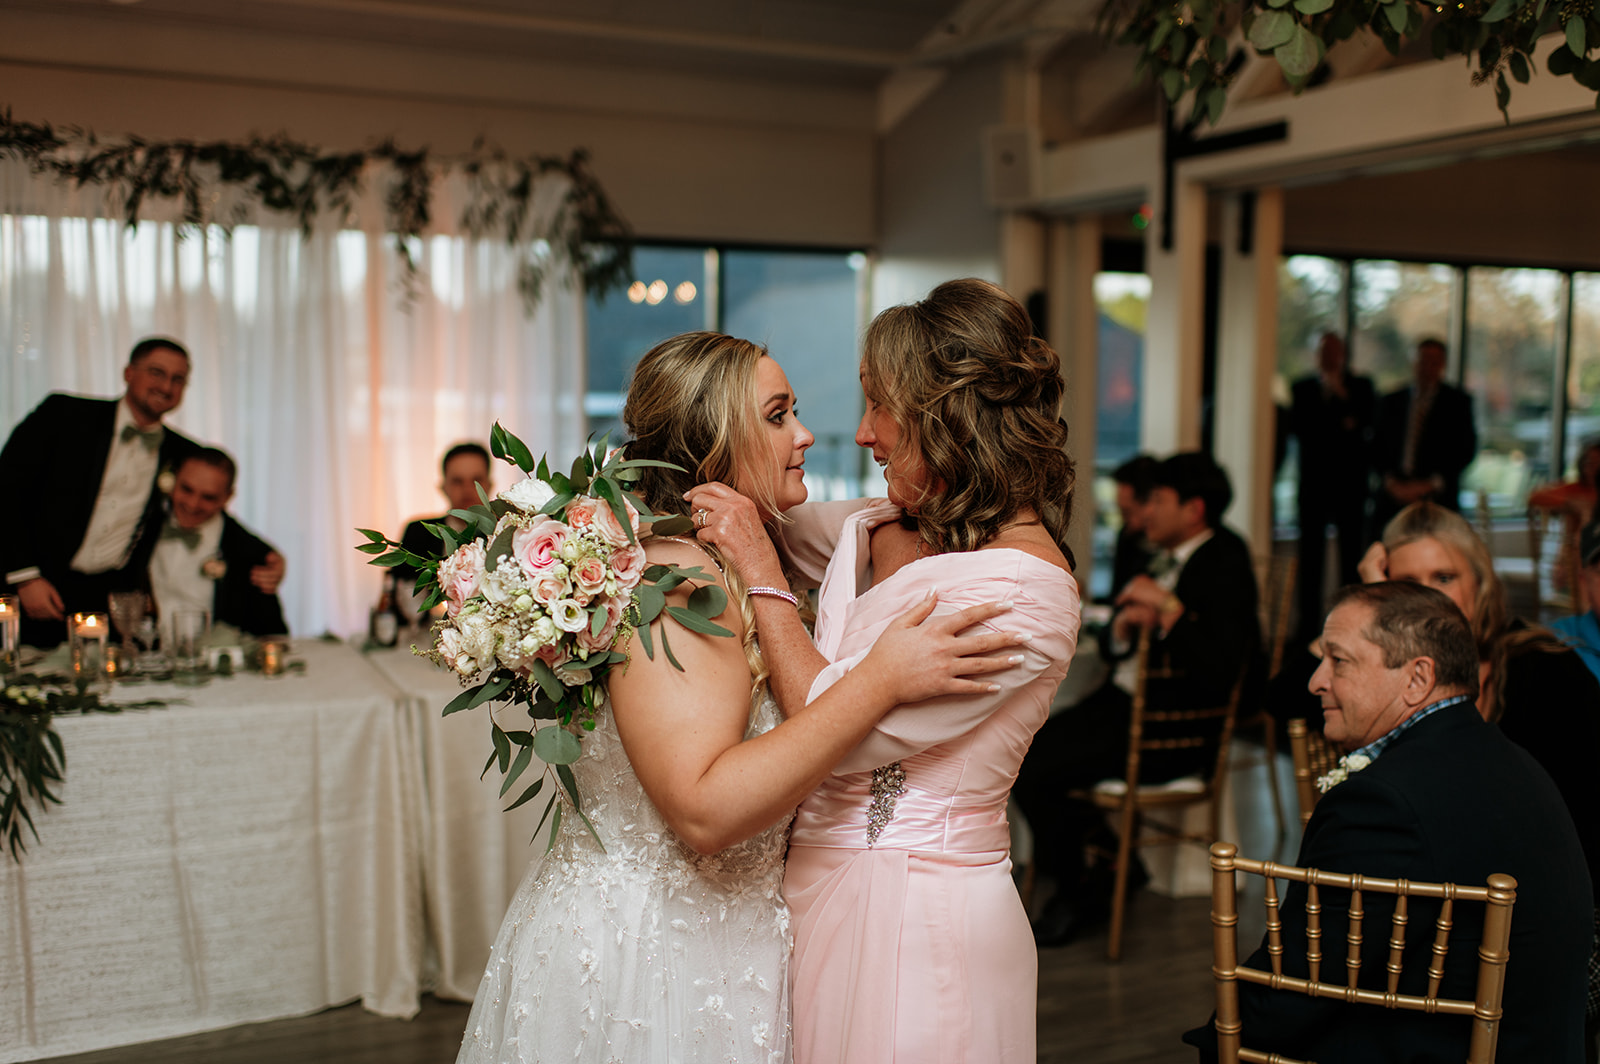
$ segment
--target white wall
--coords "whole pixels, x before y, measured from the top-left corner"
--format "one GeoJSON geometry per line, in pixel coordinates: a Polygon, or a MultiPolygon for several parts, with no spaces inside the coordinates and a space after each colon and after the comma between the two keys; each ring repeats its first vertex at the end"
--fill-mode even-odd
{"type": "Polygon", "coordinates": [[[876,93],[868,88],[842,88],[729,77],[693,76],[628,67],[567,66],[393,44],[369,44],[140,19],[136,7],[121,17],[79,14],[59,9],[6,11],[0,39],[0,106],[11,106],[15,119],[83,126],[108,135],[130,133],[152,138],[234,139],[281,132],[332,150],[361,147],[386,137],[443,154],[460,153],[484,136],[514,153],[590,150],[596,172],[616,205],[640,235],[651,237],[847,246],[874,241],[876,93]]]}
{"type": "Polygon", "coordinates": [[[1004,66],[999,60],[975,63],[957,70],[882,139],[879,259],[874,279],[873,310],[921,299],[941,281],[975,275],[998,283],[1001,279],[1001,213],[988,205],[984,181],[982,130],[1003,120],[1004,66]]]}

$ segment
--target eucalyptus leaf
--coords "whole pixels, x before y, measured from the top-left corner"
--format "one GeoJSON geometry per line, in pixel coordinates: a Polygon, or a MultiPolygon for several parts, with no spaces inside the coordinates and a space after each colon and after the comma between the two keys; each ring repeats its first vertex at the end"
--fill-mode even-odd
{"type": "Polygon", "coordinates": [[[1287,42],[1293,37],[1296,26],[1293,16],[1286,12],[1270,10],[1259,12],[1251,28],[1249,37],[1250,43],[1263,53],[1268,52],[1287,42]]]}
{"type": "Polygon", "coordinates": [[[494,538],[485,555],[485,563],[486,571],[492,571],[498,567],[499,560],[512,554],[512,540],[518,528],[514,525],[509,525],[494,538]]]}
{"type": "Polygon", "coordinates": [[[717,617],[723,613],[727,604],[727,595],[719,585],[706,583],[692,592],[687,603],[688,609],[707,619],[717,617]]]}
{"type": "Polygon", "coordinates": [[[520,797],[503,811],[508,812],[516,809],[530,800],[540,792],[546,779],[542,776],[524,791],[520,797]]]}
{"type": "Polygon", "coordinates": [[[609,619],[607,611],[603,606],[590,607],[590,635],[595,638],[599,637],[609,619]]]}
{"type": "Polygon", "coordinates": [[[548,726],[535,731],[532,749],[544,762],[557,765],[568,765],[578,760],[582,753],[581,743],[576,736],[557,726],[548,726]]]}
{"type": "Polygon", "coordinates": [[[1393,0],[1393,2],[1383,4],[1383,10],[1389,23],[1396,33],[1404,33],[1408,22],[1408,12],[1405,0],[1393,0]]]}
{"type": "MultiPolygon", "coordinates": [[[[383,543],[365,543],[357,546],[356,549],[362,553],[371,554],[381,554],[388,550],[388,545],[383,543]]],[[[376,561],[368,564],[378,564],[376,561]]]]}
{"type": "Polygon", "coordinates": [[[1156,52],[1169,36],[1174,26],[1172,20],[1163,18],[1159,20],[1146,48],[1147,52],[1152,53],[1156,52]]]}
{"type": "Polygon", "coordinates": [[[680,672],[684,671],[682,665],[676,658],[671,649],[666,625],[663,624],[660,630],[662,647],[665,654],[669,662],[680,672]]]}
{"type": "Polygon", "coordinates": [[[546,696],[553,702],[558,703],[562,701],[565,693],[565,687],[548,664],[542,660],[534,659],[531,666],[531,671],[535,680],[546,696]]]}
{"type": "MultiPolygon", "coordinates": [[[[556,801],[551,828],[550,838],[546,852],[547,854],[552,851],[559,836],[562,811],[560,804],[556,801]]],[[[555,802],[554,797],[551,801],[555,802]]]]}
{"type": "Polygon", "coordinates": [[[1581,58],[1587,54],[1585,19],[1581,14],[1567,19],[1565,26],[1565,36],[1569,50],[1576,56],[1581,58]]]}
{"type": "Polygon", "coordinates": [[[1168,69],[1162,74],[1161,83],[1163,90],[1170,101],[1176,101],[1183,87],[1183,73],[1177,69],[1168,69]]]}
{"type": "MultiPolygon", "coordinates": [[[[545,809],[530,841],[537,837],[552,813],[559,806],[559,794],[553,790],[545,809]]],[[[552,846],[554,841],[554,836],[552,832],[552,846]]]]}
{"type": "Polygon", "coordinates": [[[658,618],[666,604],[665,595],[657,585],[640,583],[634,593],[634,602],[639,615],[640,627],[646,627],[658,618]]]}
{"type": "Polygon", "coordinates": [[[1519,83],[1526,84],[1530,81],[1530,70],[1527,60],[1521,52],[1512,52],[1508,60],[1508,64],[1513,76],[1519,83]]]}
{"type": "Polygon", "coordinates": [[[1485,23],[1497,23],[1503,21],[1520,6],[1517,0],[1495,0],[1491,7],[1482,15],[1480,20],[1485,23]]]}
{"type": "Polygon", "coordinates": [[[499,766],[499,771],[503,773],[508,770],[510,759],[510,742],[498,725],[491,722],[492,730],[492,740],[499,766]]]}
{"type": "Polygon", "coordinates": [[[1333,0],[1294,0],[1294,7],[1301,13],[1309,15],[1318,14],[1329,10],[1333,5],[1333,0]]]}
{"type": "Polygon", "coordinates": [[[673,536],[689,534],[694,531],[694,524],[690,517],[679,515],[657,516],[651,523],[652,534],[663,536],[673,536]]]}
{"type": "MultiPolygon", "coordinates": [[[[685,608],[668,605],[665,612],[685,628],[703,634],[715,636],[731,637],[735,634],[727,629],[708,620],[697,613],[685,608]]],[[[663,633],[663,644],[667,639],[663,633]]]]}
{"type": "Polygon", "coordinates": [[[500,788],[499,796],[504,797],[508,790],[512,787],[531,761],[534,750],[532,745],[520,747],[500,788]]]}

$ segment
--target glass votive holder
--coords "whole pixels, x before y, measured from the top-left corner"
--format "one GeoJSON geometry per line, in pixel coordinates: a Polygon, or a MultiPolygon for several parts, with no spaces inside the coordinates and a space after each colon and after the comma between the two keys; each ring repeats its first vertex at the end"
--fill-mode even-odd
{"type": "Polygon", "coordinates": [[[105,613],[73,613],[68,620],[71,669],[74,681],[80,689],[104,688],[110,679],[107,669],[107,649],[110,633],[109,615],[105,613]]]}
{"type": "Polygon", "coordinates": [[[289,646],[286,640],[268,638],[262,641],[259,648],[261,673],[266,676],[282,675],[286,665],[289,646]]]}
{"type": "Polygon", "coordinates": [[[7,673],[16,671],[19,667],[21,610],[18,598],[13,595],[0,595],[0,672],[7,673]]]}

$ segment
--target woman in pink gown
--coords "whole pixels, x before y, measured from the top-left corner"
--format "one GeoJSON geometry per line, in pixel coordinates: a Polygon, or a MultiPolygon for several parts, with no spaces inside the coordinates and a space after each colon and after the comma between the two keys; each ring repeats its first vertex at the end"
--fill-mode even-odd
{"type": "MultiPolygon", "coordinates": [[[[989,694],[935,699],[893,709],[801,806],[792,830],[784,890],[794,919],[793,997],[796,1064],[1030,1064],[1034,1059],[1038,954],[1012,879],[1006,804],[1017,770],[1076,648],[1079,600],[1064,545],[1073,477],[1058,412],[1062,390],[1057,355],[1036,338],[1021,306],[992,284],[969,280],[943,284],[921,303],[884,312],[868,330],[861,369],[868,409],[856,438],[885,466],[889,499],[800,506],[783,532],[789,574],[801,584],[821,579],[814,650],[794,612],[763,601],[756,618],[779,700],[815,698],[861,659],[895,616],[936,588],[939,612],[997,599],[1011,602],[1003,624],[1031,636],[1016,667],[998,675],[989,694]]],[[[777,554],[734,495],[718,484],[691,492],[707,538],[767,581],[782,572],[777,554]]]]}

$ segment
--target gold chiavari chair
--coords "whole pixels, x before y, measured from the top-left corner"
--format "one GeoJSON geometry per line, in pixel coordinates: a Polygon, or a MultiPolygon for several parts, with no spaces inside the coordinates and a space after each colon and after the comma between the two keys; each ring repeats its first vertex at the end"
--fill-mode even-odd
{"type": "Polygon", "coordinates": [[[1141,846],[1190,842],[1208,845],[1219,837],[1220,808],[1227,779],[1228,754],[1244,676],[1234,684],[1229,702],[1222,706],[1152,711],[1147,704],[1148,681],[1153,678],[1172,678],[1172,673],[1150,669],[1150,636],[1147,630],[1141,635],[1137,650],[1138,674],[1132,701],[1128,758],[1123,779],[1103,782],[1090,791],[1074,795],[1117,817],[1119,836],[1107,957],[1113,961],[1120,959],[1123,925],[1126,912],[1129,869],[1141,846]],[[1205,777],[1182,780],[1172,784],[1140,785],[1140,767],[1143,754],[1160,750],[1204,749],[1216,743],[1216,756],[1205,777]],[[1209,831],[1202,833],[1185,832],[1180,826],[1147,819],[1142,815],[1149,810],[1177,810],[1210,802],[1209,831]]]}
{"type": "Polygon", "coordinates": [[[1216,983],[1216,1026],[1219,1064],[1312,1064],[1279,1054],[1247,1049],[1241,1043],[1251,1035],[1241,1025],[1238,986],[1241,981],[1282,991],[1359,1005],[1472,1017],[1472,1029],[1467,1064],[1493,1064],[1500,1021],[1512,912],[1518,883],[1508,874],[1492,874],[1486,887],[1383,879],[1238,858],[1236,844],[1219,842],[1211,845],[1214,972],[1216,983]],[[1439,997],[1456,904],[1462,901],[1485,903],[1476,987],[1472,1000],[1439,997]],[[1238,872],[1260,875],[1264,880],[1270,972],[1240,964],[1237,935],[1238,872]],[[1398,993],[1406,941],[1410,897],[1442,900],[1433,928],[1425,994],[1398,993]],[[1383,894],[1397,897],[1389,922],[1385,992],[1359,987],[1365,894],[1383,894]],[[1283,956],[1286,948],[1279,911],[1278,878],[1306,884],[1306,979],[1284,975],[1283,956]],[[1350,892],[1345,955],[1323,958],[1320,892],[1323,888],[1350,892]]]}
{"type": "Polygon", "coordinates": [[[1331,771],[1338,761],[1339,754],[1320,732],[1310,732],[1304,719],[1295,718],[1288,721],[1287,727],[1300,810],[1300,820],[1302,827],[1310,820],[1314,807],[1321,795],[1314,782],[1331,771]]]}

